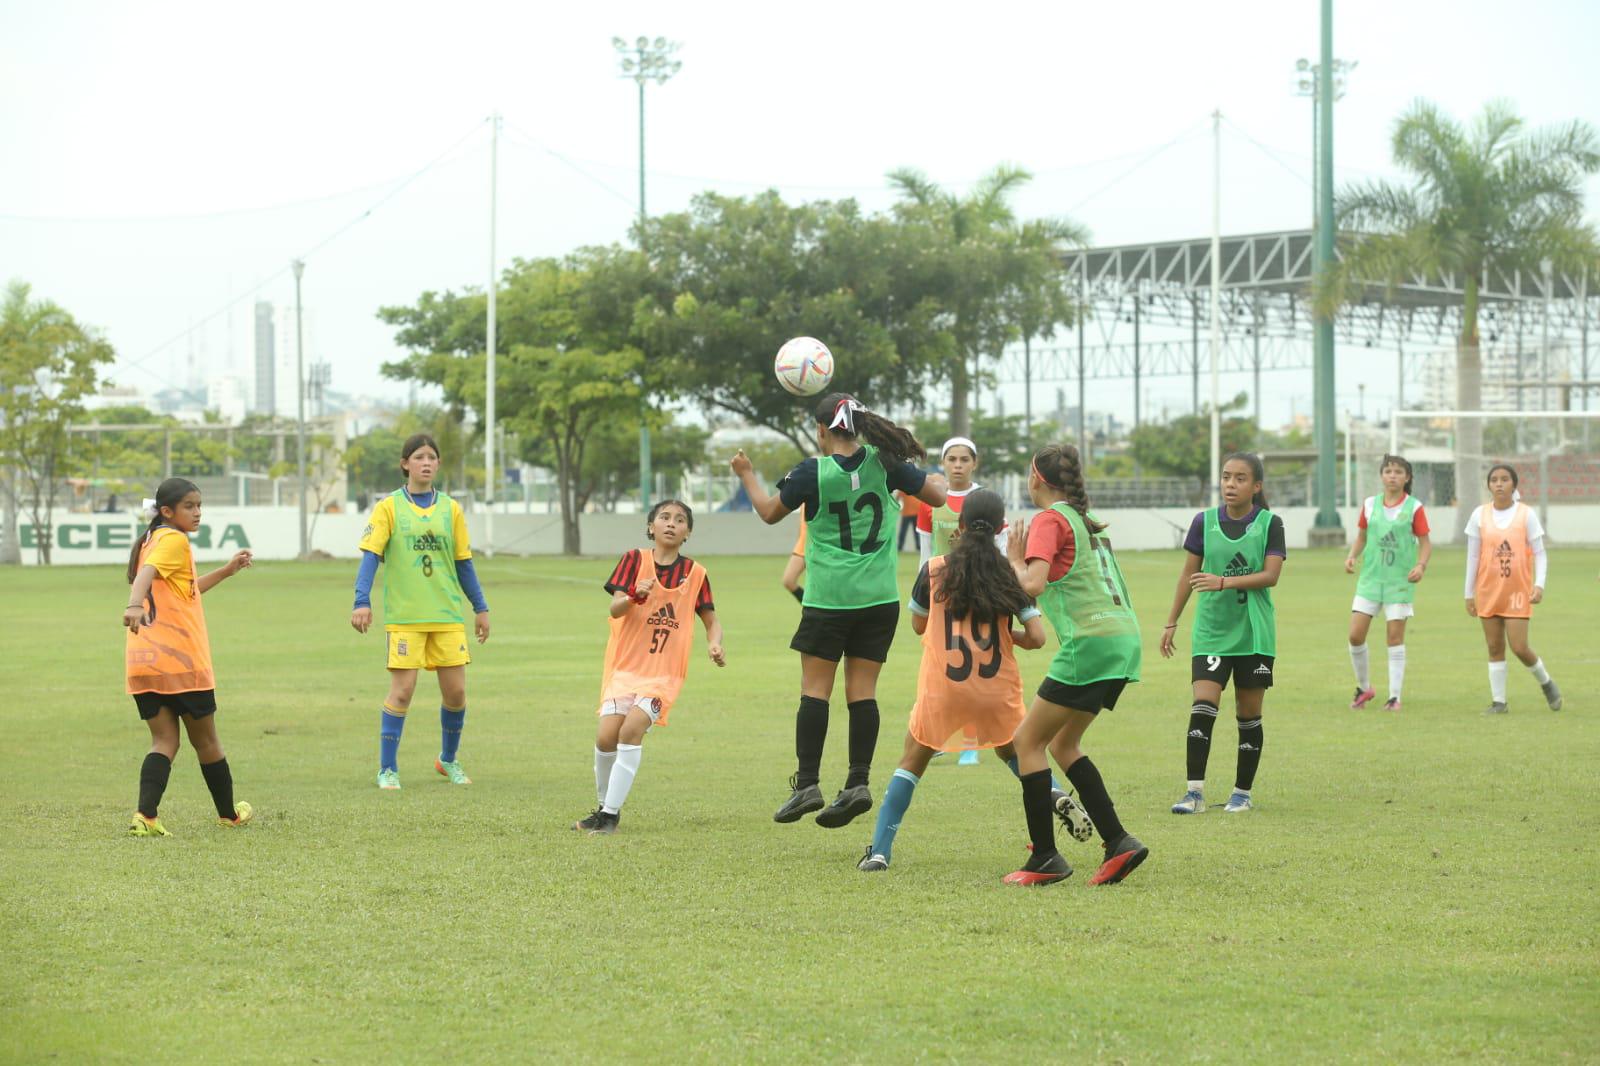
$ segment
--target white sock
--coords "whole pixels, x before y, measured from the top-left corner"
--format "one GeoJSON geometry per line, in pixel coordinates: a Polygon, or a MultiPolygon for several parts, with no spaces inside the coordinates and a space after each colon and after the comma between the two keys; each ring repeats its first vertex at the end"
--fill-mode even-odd
{"type": "Polygon", "coordinates": [[[1202,779],[1201,781],[1190,780],[1187,783],[1187,788],[1189,791],[1202,792],[1204,783],[1202,779]]]}
{"type": "Polygon", "coordinates": [[[1534,664],[1528,668],[1538,682],[1542,685],[1550,681],[1550,676],[1541,659],[1536,660],[1534,664]]]}
{"type": "Polygon", "coordinates": [[[1369,660],[1368,648],[1365,644],[1357,645],[1351,644],[1349,648],[1350,659],[1354,668],[1357,685],[1364,692],[1370,688],[1369,660]]]}
{"type": "Polygon", "coordinates": [[[1506,703],[1507,663],[1503,661],[1496,662],[1492,661],[1488,665],[1488,669],[1492,698],[1493,702],[1506,703]]]}
{"type": "Polygon", "coordinates": [[[617,757],[617,751],[607,752],[603,751],[597,747],[594,753],[594,768],[597,791],[597,803],[604,804],[612,773],[612,769],[617,757]]]}
{"type": "Polygon", "coordinates": [[[602,808],[605,813],[618,814],[631,789],[641,761],[642,749],[640,745],[619,744],[615,756],[615,762],[602,808]]]}
{"type": "Polygon", "coordinates": [[[1393,699],[1400,699],[1405,672],[1406,656],[1406,650],[1404,644],[1388,647],[1388,676],[1389,696],[1393,699]]]}

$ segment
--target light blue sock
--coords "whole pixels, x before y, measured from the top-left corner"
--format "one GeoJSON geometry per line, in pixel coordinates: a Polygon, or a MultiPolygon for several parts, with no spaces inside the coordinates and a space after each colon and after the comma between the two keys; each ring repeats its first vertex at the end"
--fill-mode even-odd
{"type": "MultiPolygon", "coordinates": [[[[1014,755],[1004,761],[1013,774],[1020,780],[1021,776],[1019,769],[1017,756],[1014,755]]],[[[1052,772],[1051,784],[1053,790],[1061,790],[1060,784],[1054,777],[1052,772]]]]}
{"type": "Polygon", "coordinates": [[[397,770],[397,756],[405,721],[404,714],[394,714],[385,706],[382,712],[380,731],[380,770],[397,770]]]}
{"type": "Polygon", "coordinates": [[[441,705],[440,712],[442,735],[440,761],[447,763],[455,762],[459,747],[466,709],[453,710],[441,705]]]}
{"type": "Polygon", "coordinates": [[[877,821],[872,848],[873,854],[880,855],[887,861],[891,858],[893,843],[905,813],[911,802],[919,777],[907,770],[897,768],[887,788],[877,821]]]}

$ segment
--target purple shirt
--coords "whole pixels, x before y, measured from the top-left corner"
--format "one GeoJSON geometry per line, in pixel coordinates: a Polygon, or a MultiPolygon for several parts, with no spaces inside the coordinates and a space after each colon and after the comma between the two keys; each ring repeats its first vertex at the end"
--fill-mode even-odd
{"type": "MultiPolygon", "coordinates": [[[[1265,555],[1286,558],[1286,543],[1282,520],[1274,513],[1269,522],[1265,555]]],[[[1185,537],[1184,548],[1191,554],[1204,557],[1204,531],[1206,510],[1196,514],[1185,537]]],[[[1223,533],[1231,539],[1239,539],[1262,508],[1254,507],[1243,519],[1231,519],[1223,507],[1218,519],[1223,533]]]]}

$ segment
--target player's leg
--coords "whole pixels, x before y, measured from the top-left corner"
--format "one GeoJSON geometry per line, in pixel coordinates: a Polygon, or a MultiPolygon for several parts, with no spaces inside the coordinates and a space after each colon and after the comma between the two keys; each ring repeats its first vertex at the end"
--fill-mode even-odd
{"type": "MultiPolygon", "coordinates": [[[[1235,680],[1235,699],[1238,734],[1238,749],[1234,790],[1224,808],[1224,813],[1239,813],[1253,809],[1251,794],[1262,751],[1264,734],[1262,716],[1267,684],[1263,685],[1253,679],[1247,682],[1236,673],[1235,680]]],[[[1252,668],[1248,665],[1258,657],[1241,657],[1241,670],[1252,668]]]]}
{"type": "MultiPolygon", "coordinates": [[[[1023,867],[1004,878],[1006,883],[1032,886],[1047,885],[1071,876],[1071,868],[1056,846],[1054,831],[1055,820],[1051,807],[1051,777],[1046,752],[1049,746],[1064,730],[1074,712],[1037,695],[1012,740],[1016,758],[1025,819],[1032,846],[1032,853],[1023,867]]],[[[1077,751],[1077,740],[1072,738],[1066,750],[1077,751]]]]}
{"type": "Polygon", "coordinates": [[[1075,789],[1103,842],[1103,860],[1089,880],[1090,885],[1119,883],[1148,857],[1148,849],[1123,827],[1098,768],[1081,749],[1081,738],[1097,718],[1099,709],[1112,710],[1126,684],[1124,680],[1098,682],[1085,687],[1085,709],[1072,709],[1065,725],[1051,745],[1051,750],[1063,763],[1068,780],[1075,789]],[[1097,707],[1093,712],[1086,708],[1091,705],[1097,707]]]}
{"type": "Polygon", "coordinates": [[[872,800],[869,788],[870,770],[880,724],[880,713],[875,697],[876,683],[883,664],[881,660],[851,656],[847,653],[843,661],[846,696],[849,715],[848,770],[844,786],[833,802],[817,814],[817,824],[826,828],[842,827],[872,807],[872,800]]]}
{"type": "Polygon", "coordinates": [[[614,833],[617,828],[621,810],[631,790],[642,761],[642,742],[646,733],[659,715],[659,702],[650,697],[643,697],[627,710],[617,734],[616,755],[605,798],[599,812],[599,824],[589,831],[598,834],[614,833]]]}
{"type": "MultiPolygon", "coordinates": [[[[391,666],[389,670],[389,689],[384,702],[380,726],[380,769],[378,777],[378,788],[388,790],[400,789],[397,765],[398,752],[406,718],[414,693],[417,681],[417,667],[404,668],[391,666]]],[[[397,642],[394,638],[401,634],[390,634],[391,662],[396,659],[395,650],[397,646],[407,648],[402,658],[410,656],[409,642],[397,642]]],[[[413,641],[418,635],[410,635],[413,641]]]]}
{"type": "Polygon", "coordinates": [[[1505,661],[1506,641],[1506,619],[1492,616],[1480,618],[1485,638],[1488,656],[1488,672],[1491,691],[1491,702],[1485,714],[1501,714],[1507,711],[1506,691],[1507,675],[1507,665],[1505,661]]]}
{"type": "Polygon", "coordinates": [[[1359,709],[1376,696],[1370,679],[1369,656],[1367,641],[1372,614],[1363,609],[1369,604],[1358,597],[1352,609],[1348,638],[1348,649],[1355,675],[1356,690],[1350,705],[1351,709],[1359,709]]]}
{"type": "Polygon", "coordinates": [[[902,757],[887,787],[877,820],[873,838],[857,868],[868,873],[887,869],[891,858],[894,840],[912,800],[916,788],[934,754],[935,749],[923,745],[908,731],[905,737],[902,757]]]}
{"type": "Polygon", "coordinates": [[[803,607],[800,622],[789,646],[801,656],[801,694],[795,728],[796,770],[790,781],[791,795],[772,817],[779,823],[791,823],[824,806],[820,785],[820,767],[829,722],[829,703],[847,634],[843,616],[849,612],[803,607]]]}
{"type": "MultiPolygon", "coordinates": [[[[1051,785],[1052,807],[1061,823],[1073,838],[1079,841],[1087,841],[1093,834],[1092,822],[1083,806],[1062,785],[1052,774],[1051,785]]],[[[1058,733],[1046,749],[1063,772],[1072,751],[1064,734],[1058,733]]],[[[1005,763],[1020,780],[1020,773],[1014,745],[1006,744],[995,749],[1005,763]]]]}
{"type": "MultiPolygon", "coordinates": [[[[1389,697],[1383,709],[1390,711],[1398,711],[1401,706],[1401,700],[1406,664],[1405,634],[1407,617],[1396,611],[1397,617],[1390,617],[1386,623],[1389,697]]],[[[1410,605],[1394,605],[1397,607],[1410,605]]]]}
{"type": "MultiPolygon", "coordinates": [[[[165,836],[170,835],[158,820],[159,805],[169,780],[172,764],[180,745],[180,734],[177,716],[170,707],[158,704],[149,707],[151,716],[145,719],[151,738],[150,747],[141,765],[137,808],[128,830],[131,836],[165,836]]],[[[152,696],[140,701],[141,717],[145,714],[149,702],[159,698],[152,696]]]]}
{"type": "MultiPolygon", "coordinates": [[[[459,760],[459,749],[466,712],[466,665],[438,665],[435,670],[441,695],[440,719],[441,725],[441,747],[435,766],[436,771],[454,784],[468,785],[472,783],[459,760]]],[[[464,649],[464,633],[460,638],[464,649]]]]}
{"type": "Polygon", "coordinates": [[[1551,710],[1560,710],[1562,705],[1561,693],[1540,658],[1529,645],[1530,618],[1506,618],[1504,622],[1506,639],[1513,653],[1528,669],[1540,686],[1551,710]]]}
{"type": "Polygon", "coordinates": [[[1227,660],[1220,656],[1197,656],[1192,659],[1192,701],[1186,739],[1186,793],[1170,810],[1175,814],[1192,814],[1205,812],[1203,792],[1212,736],[1217,717],[1222,692],[1231,673],[1227,660]]]}
{"type": "Polygon", "coordinates": [[[597,799],[595,808],[586,817],[575,822],[573,828],[580,831],[591,831],[601,824],[601,809],[604,805],[616,759],[621,730],[634,700],[630,697],[626,699],[607,699],[602,705],[597,725],[594,758],[594,769],[597,799]]]}
{"type": "Polygon", "coordinates": [[[231,772],[217,732],[214,712],[202,716],[186,715],[181,718],[191,745],[195,751],[204,780],[211,795],[220,821],[223,825],[241,827],[251,821],[252,811],[250,804],[242,801],[235,802],[231,772]]]}

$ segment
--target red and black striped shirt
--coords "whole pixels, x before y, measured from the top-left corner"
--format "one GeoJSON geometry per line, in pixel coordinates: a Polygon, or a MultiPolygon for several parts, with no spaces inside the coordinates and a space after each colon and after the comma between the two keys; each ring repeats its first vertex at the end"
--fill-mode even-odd
{"type": "MultiPolygon", "coordinates": [[[[622,555],[604,587],[609,595],[621,591],[632,595],[642,568],[648,558],[654,575],[664,588],[670,589],[678,587],[688,576],[693,560],[686,556],[681,555],[671,564],[665,568],[657,567],[647,553],[639,549],[632,549],[622,555]]],[[[702,584],[695,606],[696,611],[714,610],[714,603],[708,574],[702,584]]]]}

